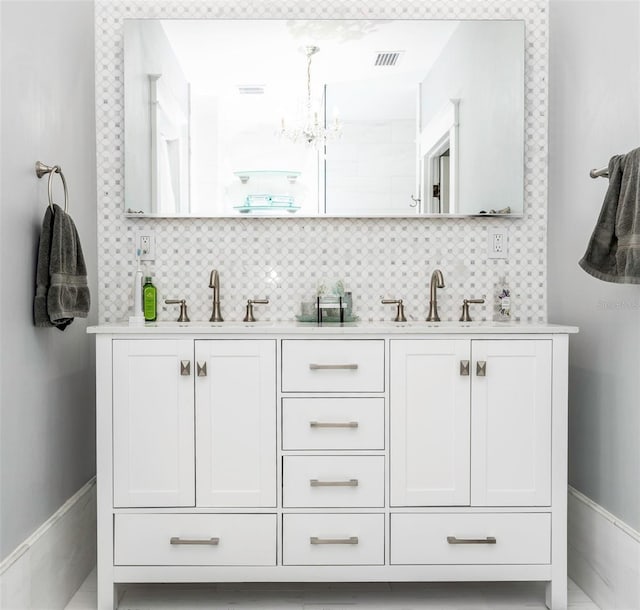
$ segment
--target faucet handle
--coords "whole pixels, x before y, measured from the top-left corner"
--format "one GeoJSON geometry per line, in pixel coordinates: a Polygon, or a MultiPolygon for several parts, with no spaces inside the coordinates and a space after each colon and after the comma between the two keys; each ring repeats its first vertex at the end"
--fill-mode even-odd
{"type": "Polygon", "coordinates": [[[185,299],[166,299],[165,302],[167,304],[180,304],[180,312],[178,317],[177,322],[189,322],[190,320],[187,313],[187,305],[185,299]]]}
{"type": "Polygon", "coordinates": [[[244,322],[255,322],[256,320],[253,313],[253,304],[268,304],[270,300],[266,299],[248,299],[246,307],[246,311],[245,316],[243,319],[244,322]]]}
{"type": "Polygon", "coordinates": [[[406,322],[406,317],[405,317],[403,301],[402,299],[382,299],[381,302],[383,304],[397,304],[396,316],[393,321],[396,322],[406,322]]]}
{"type": "Polygon", "coordinates": [[[483,299],[464,299],[462,307],[462,313],[459,321],[469,322],[472,321],[469,312],[469,304],[481,304],[486,301],[483,299]]]}

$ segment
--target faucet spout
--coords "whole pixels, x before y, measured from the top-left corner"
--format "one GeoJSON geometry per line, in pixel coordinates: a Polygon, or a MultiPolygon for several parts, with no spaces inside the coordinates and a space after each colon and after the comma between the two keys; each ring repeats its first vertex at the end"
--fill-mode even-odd
{"type": "Polygon", "coordinates": [[[209,321],[212,322],[220,322],[224,321],[220,310],[220,285],[219,274],[217,270],[213,269],[210,275],[209,287],[213,289],[213,301],[212,314],[209,321]]]}
{"type": "Polygon", "coordinates": [[[430,282],[430,293],[429,312],[426,321],[434,321],[439,322],[440,318],[438,314],[437,305],[437,288],[444,288],[445,286],[443,275],[439,268],[433,271],[430,282]]]}

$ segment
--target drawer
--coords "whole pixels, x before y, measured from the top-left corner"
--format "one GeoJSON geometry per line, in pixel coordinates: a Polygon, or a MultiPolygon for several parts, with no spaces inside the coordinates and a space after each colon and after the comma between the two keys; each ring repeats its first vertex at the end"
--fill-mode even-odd
{"type": "Polygon", "coordinates": [[[114,565],[234,565],[271,566],[276,564],[276,514],[117,514],[115,518],[114,565]]]}
{"type": "Polygon", "coordinates": [[[501,513],[497,514],[392,514],[390,527],[391,533],[391,564],[550,564],[551,515],[547,513],[529,513],[523,514],[501,513]]]}
{"type": "Polygon", "coordinates": [[[287,392],[384,392],[384,340],[282,340],[282,391],[287,392]]]}
{"type": "Polygon", "coordinates": [[[283,519],[283,565],[384,565],[384,514],[284,514],[283,519]]]}
{"type": "Polygon", "coordinates": [[[283,507],[384,507],[384,456],[284,456],[283,461],[283,507]]]}
{"type": "Polygon", "coordinates": [[[282,400],[282,442],[284,450],[347,450],[384,449],[384,398],[286,398],[282,400]]]}

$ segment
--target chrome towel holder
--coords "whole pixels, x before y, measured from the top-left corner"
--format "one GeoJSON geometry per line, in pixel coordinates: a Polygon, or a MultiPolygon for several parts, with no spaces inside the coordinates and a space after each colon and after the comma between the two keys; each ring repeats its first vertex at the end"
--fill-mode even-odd
{"type": "Polygon", "coordinates": [[[591,169],[589,173],[590,177],[593,178],[604,177],[608,177],[609,175],[608,171],[608,167],[604,167],[600,169],[591,169]]]}
{"type": "Polygon", "coordinates": [[[53,211],[54,202],[53,201],[53,192],[52,187],[54,174],[58,174],[62,182],[64,191],[64,212],[68,212],[68,190],[66,180],[59,165],[48,166],[38,160],[35,165],[35,170],[38,178],[42,178],[44,175],[49,174],[48,185],[48,197],[49,205],[53,211]]]}

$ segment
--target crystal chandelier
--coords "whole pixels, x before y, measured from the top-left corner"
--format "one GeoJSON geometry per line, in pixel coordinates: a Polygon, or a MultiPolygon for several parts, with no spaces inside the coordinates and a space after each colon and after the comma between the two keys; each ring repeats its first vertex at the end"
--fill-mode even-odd
{"type": "Polygon", "coordinates": [[[319,148],[323,147],[326,142],[340,135],[341,129],[337,116],[330,127],[326,127],[318,118],[318,111],[314,112],[312,108],[311,79],[311,64],[313,55],[319,52],[319,47],[315,46],[308,46],[305,48],[307,60],[307,87],[306,110],[304,121],[302,125],[290,127],[285,125],[285,119],[282,118],[280,134],[295,143],[302,141],[309,146],[319,148]]]}

